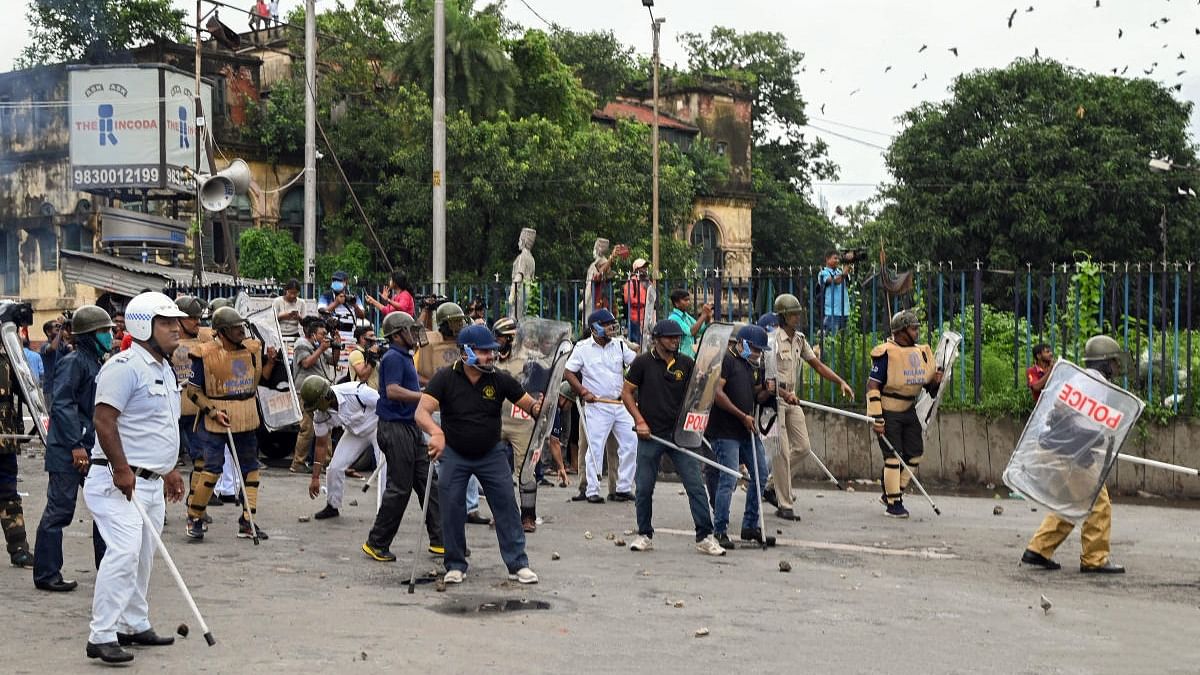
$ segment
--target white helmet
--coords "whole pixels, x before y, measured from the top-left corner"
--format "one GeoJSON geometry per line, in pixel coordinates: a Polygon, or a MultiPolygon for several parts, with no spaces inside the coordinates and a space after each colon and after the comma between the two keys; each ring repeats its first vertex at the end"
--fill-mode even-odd
{"type": "Polygon", "coordinates": [[[187,318],[187,314],[178,308],[175,302],[162,293],[156,292],[144,292],[135,297],[126,305],[125,314],[126,330],[135,340],[148,341],[152,336],[152,325],[154,317],[187,318]]]}

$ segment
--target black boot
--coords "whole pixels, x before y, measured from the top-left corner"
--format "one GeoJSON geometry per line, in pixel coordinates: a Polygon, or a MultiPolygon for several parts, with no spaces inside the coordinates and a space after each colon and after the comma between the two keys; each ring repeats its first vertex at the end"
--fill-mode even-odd
{"type": "Polygon", "coordinates": [[[118,644],[122,646],[134,645],[151,646],[165,646],[174,644],[174,637],[170,636],[159,636],[152,628],[141,632],[132,634],[117,633],[118,644]]]}
{"type": "Polygon", "coordinates": [[[113,642],[98,644],[87,642],[86,652],[87,658],[98,658],[107,663],[126,663],[131,661],[135,658],[133,654],[123,649],[118,642],[113,642]]]}

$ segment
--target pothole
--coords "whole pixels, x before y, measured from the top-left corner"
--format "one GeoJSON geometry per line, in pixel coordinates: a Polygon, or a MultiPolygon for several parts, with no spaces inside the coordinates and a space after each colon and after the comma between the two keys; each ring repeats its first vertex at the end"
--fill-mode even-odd
{"type": "Polygon", "coordinates": [[[447,601],[431,608],[440,613],[454,615],[483,614],[488,615],[543,610],[551,610],[551,603],[540,600],[492,598],[473,598],[465,597],[447,601]]]}

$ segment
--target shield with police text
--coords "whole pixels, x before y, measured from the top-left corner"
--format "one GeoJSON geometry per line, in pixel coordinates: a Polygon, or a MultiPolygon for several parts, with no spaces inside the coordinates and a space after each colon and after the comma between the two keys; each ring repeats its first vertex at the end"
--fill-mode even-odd
{"type": "MultiPolygon", "coordinates": [[[[567,360],[573,348],[570,340],[572,331],[569,323],[534,317],[526,317],[518,324],[518,333],[513,348],[525,361],[518,379],[528,394],[535,399],[542,398],[541,413],[536,417],[519,475],[520,507],[523,516],[536,517],[536,500],[537,490],[536,467],[541,455],[541,451],[553,428],[557,407],[559,389],[562,382],[567,360]]],[[[520,410],[513,406],[513,415],[520,410]]]]}
{"type": "MultiPolygon", "coordinates": [[[[33,425],[41,439],[45,444],[50,421],[49,413],[41,389],[38,385],[24,353],[18,325],[7,321],[0,329],[5,354],[20,389],[21,398],[25,403],[33,420],[33,425]]],[[[4,433],[24,435],[24,429],[14,429],[4,433]]]]}
{"type": "Polygon", "coordinates": [[[266,347],[275,347],[279,352],[279,360],[273,371],[272,386],[265,386],[260,382],[257,388],[257,399],[261,418],[265,427],[272,432],[301,422],[303,416],[292,377],[292,366],[272,302],[270,298],[252,298],[242,291],[236,298],[235,307],[240,315],[246,319],[249,332],[266,347]],[[283,374],[278,373],[282,368],[283,374]]]}
{"type": "Polygon", "coordinates": [[[712,323],[705,331],[696,351],[695,364],[678,418],[673,440],[677,446],[687,448],[697,448],[701,446],[720,379],[721,366],[734,326],[728,323],[712,323]]]}
{"type": "Polygon", "coordinates": [[[959,354],[959,348],[963,338],[959,333],[952,331],[947,331],[942,334],[935,351],[934,360],[937,368],[943,370],[943,381],[937,392],[936,396],[930,396],[926,390],[922,389],[915,404],[918,417],[926,436],[931,425],[936,422],[936,416],[943,396],[950,387],[954,366],[959,354]]]}
{"type": "Polygon", "coordinates": [[[1086,370],[1065,360],[1059,359],[1031,415],[1003,474],[1003,480],[1009,487],[1067,520],[1077,521],[1089,513],[1127,436],[1144,409],[1144,403],[1134,395],[1110,383],[1094,371],[1086,370]]]}

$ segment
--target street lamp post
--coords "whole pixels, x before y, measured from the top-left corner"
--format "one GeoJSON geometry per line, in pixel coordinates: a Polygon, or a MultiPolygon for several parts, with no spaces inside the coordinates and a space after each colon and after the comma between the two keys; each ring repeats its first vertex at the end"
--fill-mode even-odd
{"type": "MultiPolygon", "coordinates": [[[[1200,168],[1184,165],[1176,164],[1168,158],[1151,158],[1148,163],[1149,169],[1155,173],[1166,173],[1176,170],[1200,173],[1200,168]]],[[[1168,241],[1167,224],[1167,208],[1165,203],[1162,208],[1162,213],[1160,219],[1160,237],[1162,248],[1162,262],[1164,270],[1166,270],[1168,241]]],[[[1183,198],[1196,196],[1194,191],[1190,188],[1178,187],[1177,192],[1183,198]]]]}
{"type": "Polygon", "coordinates": [[[658,280],[659,274],[659,164],[660,159],[659,146],[659,71],[660,61],[659,48],[661,27],[666,18],[655,18],[652,9],[655,0],[641,0],[652,18],[653,54],[652,97],[653,110],[652,127],[652,231],[651,276],[652,280],[658,280]]]}
{"type": "Polygon", "coordinates": [[[445,255],[446,221],[446,196],[445,179],[446,157],[445,86],[445,0],[434,0],[434,83],[433,106],[433,146],[432,199],[433,203],[432,226],[432,278],[435,293],[444,293],[446,284],[446,259],[445,255]]]}

